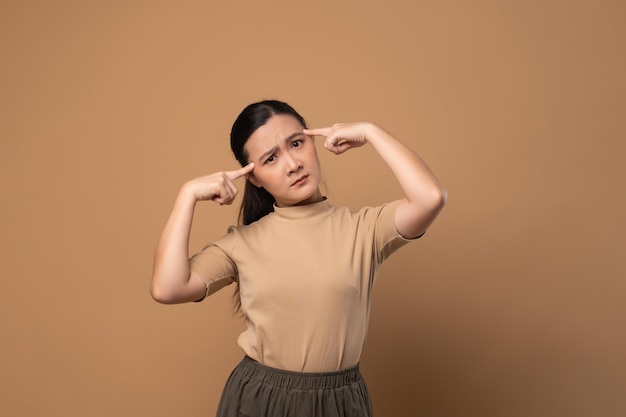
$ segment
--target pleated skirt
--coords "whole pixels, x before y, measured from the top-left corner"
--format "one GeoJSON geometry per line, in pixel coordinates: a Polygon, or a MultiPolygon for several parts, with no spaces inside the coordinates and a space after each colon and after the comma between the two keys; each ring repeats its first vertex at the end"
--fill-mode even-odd
{"type": "Polygon", "coordinates": [[[246,356],[233,371],[227,381],[218,406],[217,417],[372,417],[371,402],[367,388],[358,366],[341,371],[317,373],[303,373],[281,370],[263,365],[246,356]]]}

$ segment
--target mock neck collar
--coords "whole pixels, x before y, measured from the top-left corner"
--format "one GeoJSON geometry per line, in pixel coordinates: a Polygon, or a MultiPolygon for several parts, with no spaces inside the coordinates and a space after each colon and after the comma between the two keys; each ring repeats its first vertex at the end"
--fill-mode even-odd
{"type": "Polygon", "coordinates": [[[285,207],[279,207],[274,204],[274,210],[273,214],[276,219],[295,220],[301,220],[324,215],[331,213],[334,208],[329,202],[325,196],[322,200],[316,203],[285,207]]]}

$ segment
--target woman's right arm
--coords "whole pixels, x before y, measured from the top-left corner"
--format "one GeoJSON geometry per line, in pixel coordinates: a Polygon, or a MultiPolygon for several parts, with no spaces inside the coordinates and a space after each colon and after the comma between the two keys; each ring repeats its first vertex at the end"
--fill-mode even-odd
{"type": "Polygon", "coordinates": [[[250,173],[255,165],[250,164],[238,170],[217,173],[204,177],[197,178],[186,183],[179,192],[172,211],[162,233],[156,248],[150,291],[153,298],[158,302],[166,304],[172,304],[196,301],[204,297],[206,293],[206,286],[203,280],[189,268],[189,239],[195,205],[198,201],[210,200],[223,205],[232,203],[238,192],[233,180],[250,173]]]}

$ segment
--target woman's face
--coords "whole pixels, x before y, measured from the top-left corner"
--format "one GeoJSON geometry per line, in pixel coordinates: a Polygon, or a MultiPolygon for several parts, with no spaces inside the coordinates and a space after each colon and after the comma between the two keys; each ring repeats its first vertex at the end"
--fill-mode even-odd
{"type": "Polygon", "coordinates": [[[276,201],[277,206],[281,207],[313,203],[322,199],[319,187],[321,170],[315,146],[313,139],[303,133],[303,126],[292,116],[283,114],[273,116],[252,134],[244,146],[249,162],[254,162],[255,166],[253,170],[247,177],[252,184],[258,187],[262,187],[272,195],[276,201]]]}

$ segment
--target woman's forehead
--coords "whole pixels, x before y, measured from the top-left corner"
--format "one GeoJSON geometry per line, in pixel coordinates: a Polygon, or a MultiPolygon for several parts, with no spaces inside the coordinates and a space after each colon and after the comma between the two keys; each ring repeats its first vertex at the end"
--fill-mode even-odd
{"type": "Polygon", "coordinates": [[[289,115],[274,115],[268,120],[266,124],[258,128],[250,137],[244,146],[249,154],[252,158],[254,153],[267,151],[268,147],[280,146],[299,134],[301,134],[304,128],[295,118],[289,115]]]}

